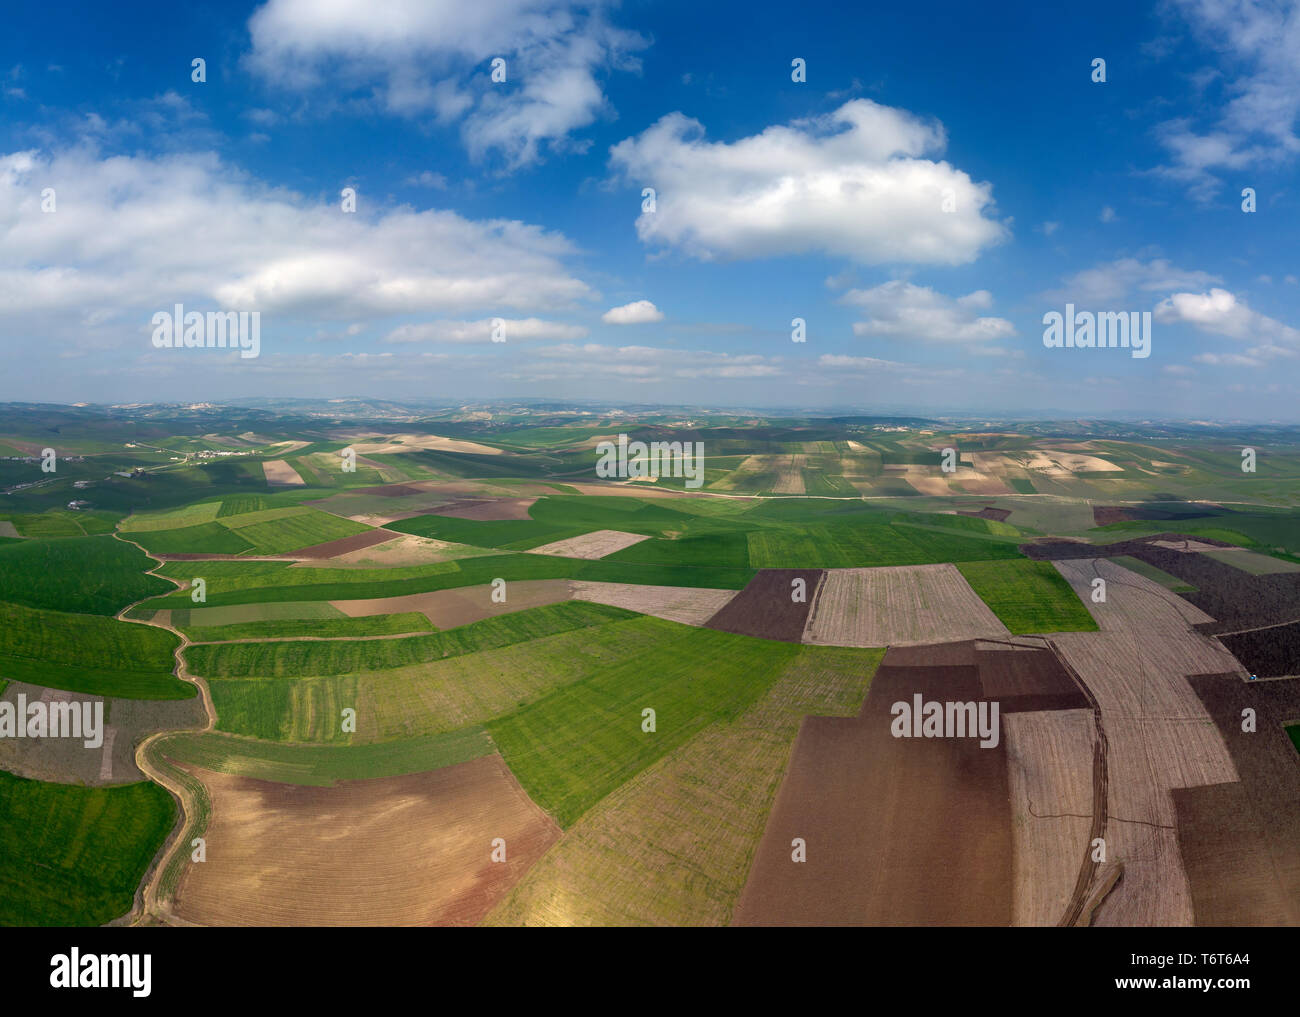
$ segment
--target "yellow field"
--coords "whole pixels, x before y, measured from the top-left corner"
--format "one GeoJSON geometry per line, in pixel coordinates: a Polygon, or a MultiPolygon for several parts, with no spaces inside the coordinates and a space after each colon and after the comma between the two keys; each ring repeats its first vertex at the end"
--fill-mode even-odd
{"type": "Polygon", "coordinates": [[[806,647],[762,699],[734,722],[715,724],[614,792],[583,816],[484,920],[489,925],[577,925],[618,924],[659,925],[725,925],[740,894],[803,717],[809,714],[852,715],[857,711],[882,653],[876,650],[806,647]]]}

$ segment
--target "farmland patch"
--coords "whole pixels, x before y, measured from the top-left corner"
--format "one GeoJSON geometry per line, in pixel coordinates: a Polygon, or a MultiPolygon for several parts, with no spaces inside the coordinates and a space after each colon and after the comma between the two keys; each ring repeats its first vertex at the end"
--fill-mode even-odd
{"type": "Polygon", "coordinates": [[[213,805],[207,831],[208,861],[187,867],[173,905],[181,918],[202,924],[227,926],[402,925],[463,925],[475,923],[557,838],[559,830],[522,792],[498,755],[489,755],[430,773],[346,782],[328,788],[282,784],[195,770],[210,791],[213,805]],[[493,838],[506,840],[506,861],[491,862],[493,838]]]}
{"type": "Polygon", "coordinates": [[[1007,629],[980,599],[953,565],[933,565],[829,570],[816,593],[802,640],[817,644],[867,647],[964,639],[979,636],[1007,636],[1007,629]]]}

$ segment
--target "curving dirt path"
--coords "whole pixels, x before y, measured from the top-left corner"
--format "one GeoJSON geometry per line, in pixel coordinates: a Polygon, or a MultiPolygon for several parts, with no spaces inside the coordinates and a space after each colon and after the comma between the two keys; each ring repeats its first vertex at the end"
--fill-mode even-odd
{"type": "MultiPolygon", "coordinates": [[[[173,913],[168,899],[159,898],[159,886],[164,873],[178,851],[188,844],[202,810],[189,787],[171,778],[149,757],[153,744],[176,731],[158,731],[145,739],[136,747],[135,762],[142,773],[169,792],[177,803],[180,811],[178,822],[156,856],[136,892],[134,908],[124,924],[143,924],[154,922],[181,925],[191,924],[173,913]]],[[[206,680],[188,673],[182,652],[192,643],[184,633],[168,625],[126,617],[126,613],[139,604],[157,597],[153,595],[127,605],[116,616],[117,620],[162,628],[177,635],[181,641],[174,653],[176,664],[174,671],[177,678],[196,686],[202,699],[207,720],[202,728],[175,729],[201,733],[214,730],[216,713],[206,680]]],[[[153,575],[167,563],[162,558],[149,552],[139,544],[125,537],[115,528],[113,537],[138,548],[157,565],[146,573],[153,575]]],[[[184,584],[167,576],[160,576],[182,589],[184,584]]]]}

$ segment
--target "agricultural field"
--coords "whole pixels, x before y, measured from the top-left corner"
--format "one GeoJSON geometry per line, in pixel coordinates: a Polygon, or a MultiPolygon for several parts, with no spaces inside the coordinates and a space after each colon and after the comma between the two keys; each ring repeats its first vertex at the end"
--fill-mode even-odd
{"type": "Polygon", "coordinates": [[[110,788],[89,788],[23,779],[0,771],[0,881],[0,925],[101,925],[131,912],[134,893],[149,863],[173,823],[176,808],[167,792],[149,781],[110,788]]]}
{"type": "Polygon", "coordinates": [[[957,569],[973,590],[1013,634],[1095,630],[1096,626],[1080,599],[1048,563],[1020,560],[991,563],[958,563],[957,569]]]}
{"type": "Polygon", "coordinates": [[[194,697],[195,689],[174,677],[174,652],[180,642],[175,635],[163,629],[86,614],[69,614],[0,603],[0,667],[7,678],[74,692],[139,699],[180,699],[194,697]]]}
{"type": "Polygon", "coordinates": [[[1081,431],[1079,422],[962,429],[950,421],[776,418],[523,412],[517,409],[393,422],[309,418],[138,436],[113,420],[97,428],[77,474],[0,496],[0,810],[44,830],[39,846],[0,836],[6,923],[593,925],[1166,925],[1294,922],[1288,841],[1300,787],[1275,771],[1282,748],[1295,767],[1300,609],[1300,472],[1249,488],[1225,436],[1081,431]],[[610,480],[595,471],[597,441],[702,441],[705,482],[610,480]],[[997,744],[894,736],[891,707],[917,697],[1000,706],[997,744]],[[5,738],[4,709],[24,703],[104,708],[104,742],[5,738]],[[1249,702],[1272,733],[1254,744],[1228,729],[1249,702]],[[70,483],[85,477],[90,508],[68,510],[70,483]],[[1242,855],[1242,873],[1226,876],[1214,860],[1225,850],[1242,855]],[[210,860],[195,865],[182,845],[204,836],[210,860]],[[809,842],[808,863],[791,871],[792,838],[809,842]],[[1108,863],[1089,863],[1087,846],[1103,835],[1108,863]],[[504,865],[489,859],[495,837],[510,845],[504,865]],[[942,448],[959,452],[955,471],[942,471],[942,448]]]}
{"type": "Polygon", "coordinates": [[[1007,629],[972,590],[961,573],[953,565],[928,565],[828,571],[816,594],[803,637],[806,642],[831,645],[872,646],[933,642],[946,636],[957,639],[985,636],[997,638],[1009,634],[1007,629]]]}

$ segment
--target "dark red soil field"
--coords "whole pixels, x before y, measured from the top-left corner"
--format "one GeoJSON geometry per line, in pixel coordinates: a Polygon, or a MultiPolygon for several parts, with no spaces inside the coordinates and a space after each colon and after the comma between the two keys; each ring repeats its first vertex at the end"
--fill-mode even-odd
{"type": "Polygon", "coordinates": [[[765,569],[759,571],[745,588],[706,623],[706,627],[754,637],[800,643],[816,592],[825,577],[825,570],[765,569]],[[794,579],[803,579],[806,585],[804,602],[799,603],[792,601],[794,579]]]}
{"type": "Polygon", "coordinates": [[[401,497],[428,493],[424,489],[400,483],[394,483],[385,485],[354,489],[348,492],[353,494],[372,495],[387,497],[401,497]]]}
{"type": "Polygon", "coordinates": [[[1005,521],[1011,514],[1011,510],[992,507],[988,506],[977,511],[971,510],[958,510],[956,514],[999,521],[1005,521]]]}
{"type": "Polygon", "coordinates": [[[276,557],[295,559],[327,559],[389,541],[401,536],[398,532],[376,528],[352,536],[302,548],[276,557]]]}
{"type": "MultiPolygon", "coordinates": [[[[861,711],[856,718],[805,717],[790,763],[733,919],[737,925],[1009,925],[1012,920],[1012,839],[1005,742],[982,749],[977,738],[895,738],[891,732],[891,705],[919,693],[928,701],[980,701],[982,689],[977,666],[898,666],[892,648],[877,672],[861,711]],[[806,862],[792,861],[792,840],[805,840],[806,862]]],[[[923,647],[911,647],[902,659],[919,661],[923,647]]],[[[945,646],[936,655],[952,657],[945,646]]]]}
{"type": "Polygon", "coordinates": [[[1209,538],[1173,533],[1164,533],[1150,537],[1105,545],[1091,545],[1068,541],[1047,541],[1023,545],[1021,551],[1035,560],[1058,560],[1111,557],[1122,555],[1133,556],[1195,587],[1197,591],[1179,595],[1212,617],[1216,621],[1195,626],[1204,633],[1215,634],[1282,624],[1300,620],[1300,573],[1253,575],[1200,553],[1155,546],[1155,542],[1192,540],[1220,547],[1233,546],[1209,538]]]}
{"type": "Polygon", "coordinates": [[[1266,838],[1251,797],[1241,782],[1172,789],[1180,852],[1191,892],[1196,924],[1204,926],[1277,926],[1289,924],[1287,903],[1281,896],[1266,838]]]}
{"type": "Polygon", "coordinates": [[[1051,650],[999,648],[994,644],[979,643],[976,656],[984,698],[999,701],[1001,714],[1039,710],[1086,709],[1090,704],[1051,650]]]}
{"type": "Polygon", "coordinates": [[[1189,881],[1196,924],[1212,926],[1300,926],[1300,757],[1282,725],[1300,718],[1300,679],[1243,681],[1232,675],[1201,675],[1187,679],[1214,720],[1240,776],[1240,782],[1174,791],[1179,845],[1189,881]],[[1243,732],[1243,709],[1255,710],[1256,731],[1243,732]]]}
{"type": "Polygon", "coordinates": [[[1220,641],[1250,672],[1262,678],[1300,675],[1300,622],[1232,634],[1220,636],[1220,641]]]}
{"type": "Polygon", "coordinates": [[[534,498],[501,498],[497,499],[479,499],[455,501],[430,510],[429,514],[446,517],[480,521],[511,520],[531,519],[527,509],[537,500],[534,498]]]}
{"type": "Polygon", "coordinates": [[[1093,508],[1094,522],[1097,527],[1124,521],[1144,520],[1149,521],[1171,521],[1222,515],[1222,510],[1212,506],[1189,506],[1184,509],[1171,508],[1167,509],[1138,505],[1122,506],[1097,506],[1093,508]]]}

